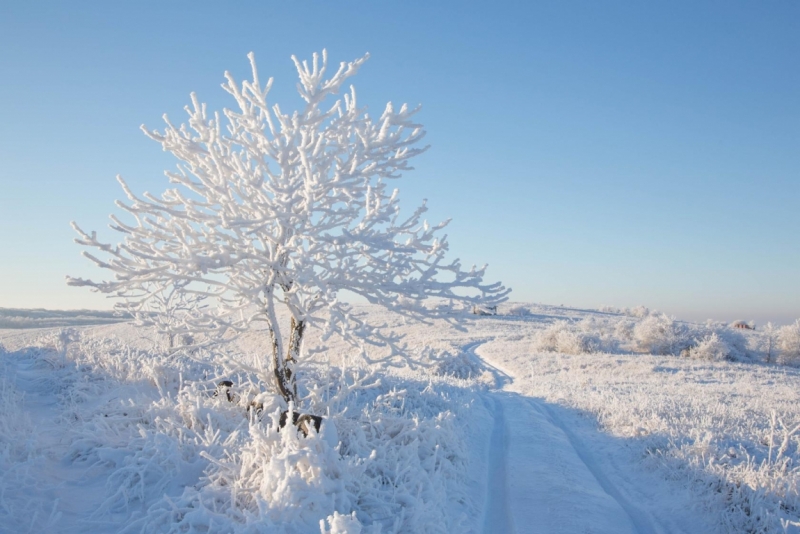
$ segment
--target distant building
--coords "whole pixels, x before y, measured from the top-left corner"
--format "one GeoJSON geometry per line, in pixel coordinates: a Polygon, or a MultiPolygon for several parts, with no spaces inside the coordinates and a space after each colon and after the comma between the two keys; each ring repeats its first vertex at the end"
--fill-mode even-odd
{"type": "Polygon", "coordinates": [[[741,329],[751,330],[755,330],[755,326],[751,324],[741,320],[739,320],[732,323],[730,327],[741,329]]]}
{"type": "Polygon", "coordinates": [[[497,306],[482,306],[474,305],[472,311],[472,313],[476,315],[497,315],[497,306]]]}

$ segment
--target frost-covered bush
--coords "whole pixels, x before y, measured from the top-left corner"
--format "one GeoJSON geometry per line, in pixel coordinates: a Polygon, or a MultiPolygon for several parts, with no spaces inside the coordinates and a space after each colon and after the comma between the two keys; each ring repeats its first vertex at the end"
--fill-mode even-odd
{"type": "Polygon", "coordinates": [[[467,379],[476,377],[482,374],[483,370],[480,364],[467,353],[463,352],[455,355],[444,353],[436,356],[435,359],[438,362],[435,367],[435,374],[442,376],[449,376],[460,379],[467,379]]]}
{"type": "MultiPolygon", "coordinates": [[[[176,448],[161,448],[180,472],[188,462],[202,461],[204,475],[185,487],[180,495],[168,495],[148,504],[147,516],[131,525],[131,531],[164,532],[204,531],[249,532],[322,532],[442,532],[459,530],[458,519],[447,511],[465,483],[467,455],[462,429],[450,408],[460,409],[459,404],[450,402],[458,392],[452,389],[445,395],[436,392],[429,382],[386,376],[380,378],[364,372],[346,373],[332,368],[316,382],[331,386],[308,392],[307,401],[320,414],[324,405],[329,410],[319,435],[312,431],[307,438],[290,427],[278,432],[279,408],[263,415],[246,417],[246,395],[236,406],[220,398],[198,395],[199,389],[187,388],[174,403],[167,398],[153,406],[152,426],[142,428],[145,442],[174,441],[176,448]]],[[[150,457],[145,448],[132,455],[150,457]]],[[[151,465],[151,461],[134,461],[134,465],[151,465]]],[[[279,400],[275,395],[271,406],[278,406],[279,400]]]]}
{"type": "Polygon", "coordinates": [[[681,355],[696,359],[712,361],[730,360],[739,361],[747,361],[751,359],[752,353],[745,335],[721,323],[708,322],[704,325],[679,323],[675,319],[663,314],[646,316],[634,326],[632,338],[637,351],[660,355],[681,355]]]}
{"type": "Polygon", "coordinates": [[[566,321],[557,321],[537,333],[534,339],[534,346],[538,351],[557,352],[571,354],[591,353],[600,350],[600,341],[598,336],[579,331],[570,323],[566,321]]]}
{"type": "Polygon", "coordinates": [[[711,334],[715,334],[728,348],[728,354],[727,359],[734,361],[751,361],[757,357],[757,342],[753,341],[754,345],[751,349],[748,337],[740,331],[726,327],[721,327],[712,330],[705,337],[711,334]]]}
{"type": "Polygon", "coordinates": [[[508,310],[507,315],[518,316],[530,316],[531,312],[529,308],[525,306],[521,305],[513,305],[508,310]]]}
{"type": "Polygon", "coordinates": [[[620,342],[629,342],[633,340],[634,334],[634,328],[636,324],[635,322],[628,320],[620,320],[615,323],[613,333],[614,337],[620,342]]]}
{"type": "Polygon", "coordinates": [[[716,334],[713,332],[704,337],[695,345],[685,350],[686,355],[690,358],[711,361],[721,361],[730,359],[731,355],[731,347],[716,334]]]}
{"type": "Polygon", "coordinates": [[[620,321],[610,320],[593,316],[587,316],[576,324],[577,329],[582,336],[584,345],[589,349],[585,352],[596,352],[617,353],[623,351],[624,339],[620,339],[617,335],[617,329],[620,321]]]}
{"type": "Polygon", "coordinates": [[[361,524],[358,520],[355,513],[348,515],[343,515],[335,512],[324,520],[320,520],[320,528],[321,534],[361,534],[362,530],[361,524]]]}
{"type": "Polygon", "coordinates": [[[795,323],[781,327],[778,331],[778,344],[780,351],[780,363],[794,365],[800,364],[800,318],[795,323]]]}
{"type": "Polygon", "coordinates": [[[633,335],[638,350],[652,354],[671,355],[678,355],[692,344],[686,328],[667,315],[660,315],[649,315],[636,325],[633,330],[633,335]]]}
{"type": "Polygon", "coordinates": [[[606,317],[596,314],[586,316],[580,321],[562,321],[551,323],[548,327],[534,335],[533,343],[536,350],[569,354],[600,352],[619,354],[635,352],[677,356],[681,355],[698,359],[715,360],[752,361],[760,351],[757,334],[728,327],[725,323],[708,322],[701,324],[679,322],[667,315],[649,312],[645,307],[638,311],[644,316],[641,320],[629,317],[606,317]]]}

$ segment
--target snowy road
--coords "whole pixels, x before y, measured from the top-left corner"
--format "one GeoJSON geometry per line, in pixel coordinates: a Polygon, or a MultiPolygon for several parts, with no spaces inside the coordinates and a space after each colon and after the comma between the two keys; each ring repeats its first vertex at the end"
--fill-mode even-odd
{"type": "Polygon", "coordinates": [[[650,534],[664,531],[654,527],[652,519],[626,499],[605,473],[603,466],[546,403],[508,391],[514,379],[509,374],[481,358],[476,351],[480,343],[472,343],[464,348],[489,367],[501,388],[486,394],[487,406],[494,408],[494,427],[490,443],[488,463],[489,469],[483,528],[484,534],[505,533],[597,533],[620,534],[627,533],[650,534]]]}
{"type": "Polygon", "coordinates": [[[513,522],[513,516],[510,512],[508,497],[508,475],[507,471],[508,435],[504,412],[504,403],[498,400],[494,400],[493,405],[489,407],[494,411],[494,424],[490,444],[488,463],[488,471],[487,498],[483,528],[484,534],[496,534],[517,532],[513,522]]]}

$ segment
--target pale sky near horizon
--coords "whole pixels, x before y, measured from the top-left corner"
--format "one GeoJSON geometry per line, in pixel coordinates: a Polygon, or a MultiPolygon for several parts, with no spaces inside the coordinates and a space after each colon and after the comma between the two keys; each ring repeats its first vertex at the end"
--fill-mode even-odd
{"type": "Polygon", "coordinates": [[[428,197],[431,221],[454,218],[448,230],[452,254],[467,263],[489,263],[488,277],[514,288],[512,300],[585,307],[646,305],[686,319],[750,320],[786,323],[800,316],[800,2],[780,2],[423,2],[310,1],[284,2],[28,2],[0,3],[0,103],[0,307],[107,308],[111,302],[82,288],[66,287],[63,277],[97,275],[72,241],[71,219],[116,239],[105,227],[115,199],[122,197],[114,176],[121,173],[135,191],[159,193],[168,186],[162,170],[174,168],[174,160],[138,130],[140,124],[159,129],[163,112],[179,122],[192,90],[214,110],[231,104],[220,87],[226,69],[240,79],[248,74],[247,52],[254,50],[262,77],[275,76],[272,98],[286,109],[297,104],[291,54],[304,58],[326,47],[332,61],[350,60],[369,52],[372,57],[353,80],[360,98],[376,114],[387,101],[424,105],[420,116],[432,147],[396,185],[408,209],[428,197]]]}

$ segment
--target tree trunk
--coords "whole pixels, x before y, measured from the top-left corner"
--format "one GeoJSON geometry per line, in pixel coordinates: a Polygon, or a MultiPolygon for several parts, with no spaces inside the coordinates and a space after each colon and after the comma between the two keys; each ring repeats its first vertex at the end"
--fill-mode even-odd
{"type": "Polygon", "coordinates": [[[294,373],[294,365],[299,360],[305,326],[304,321],[297,320],[292,316],[290,326],[290,334],[287,354],[285,362],[287,379],[292,390],[294,397],[296,397],[297,393],[296,379],[294,373]]]}
{"type": "Polygon", "coordinates": [[[279,348],[279,342],[275,331],[270,325],[269,330],[272,345],[273,365],[273,369],[276,385],[281,395],[287,403],[295,400],[296,395],[294,386],[292,387],[291,371],[287,369],[286,362],[279,348]]]}
{"type": "Polygon", "coordinates": [[[280,351],[280,345],[276,335],[278,335],[273,328],[269,328],[272,345],[274,374],[277,386],[280,393],[287,403],[292,401],[296,402],[297,394],[297,390],[296,379],[294,371],[294,364],[298,361],[302,344],[302,340],[305,328],[305,323],[292,317],[290,327],[288,350],[285,358],[280,351]]]}

